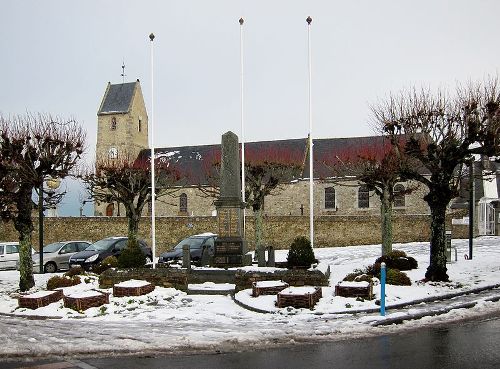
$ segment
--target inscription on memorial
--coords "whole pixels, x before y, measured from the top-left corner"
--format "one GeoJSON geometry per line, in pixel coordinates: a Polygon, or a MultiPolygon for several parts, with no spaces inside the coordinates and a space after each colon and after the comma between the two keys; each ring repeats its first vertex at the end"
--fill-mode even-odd
{"type": "Polygon", "coordinates": [[[238,209],[232,208],[227,209],[219,209],[218,213],[219,227],[219,233],[220,237],[226,237],[239,236],[238,221],[239,223],[239,214],[238,209]]]}

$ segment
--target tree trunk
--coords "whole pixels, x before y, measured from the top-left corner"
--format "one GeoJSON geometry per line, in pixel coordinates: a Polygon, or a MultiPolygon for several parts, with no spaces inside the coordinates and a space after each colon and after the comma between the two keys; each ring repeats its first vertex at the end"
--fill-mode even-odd
{"type": "Polygon", "coordinates": [[[381,225],[382,247],[382,255],[386,255],[392,251],[393,233],[393,229],[392,216],[393,208],[392,203],[389,198],[389,192],[385,188],[381,197],[381,225]]]}
{"type": "Polygon", "coordinates": [[[127,209],[126,214],[128,222],[128,245],[133,244],[137,244],[137,238],[140,218],[138,217],[134,211],[127,209]]]}
{"type": "MultiPolygon", "coordinates": [[[[20,274],[19,287],[21,292],[27,291],[35,285],[33,273],[33,269],[31,237],[34,228],[31,216],[31,212],[33,207],[31,198],[32,188],[30,187],[21,186],[17,195],[18,199],[17,203],[18,213],[14,220],[14,225],[19,234],[20,245],[19,256],[19,264],[20,274]]],[[[40,252],[42,249],[43,245],[40,245],[40,252]]]]}
{"type": "Polygon", "coordinates": [[[257,257],[259,267],[262,263],[265,267],[265,251],[264,246],[262,241],[263,237],[263,225],[262,212],[262,208],[254,208],[255,226],[254,225],[255,239],[255,250],[257,257]]]}
{"type": "Polygon", "coordinates": [[[427,280],[434,281],[449,281],[449,278],[447,274],[446,259],[445,221],[446,209],[446,204],[439,203],[441,204],[434,204],[431,207],[431,231],[430,254],[430,264],[426,272],[425,277],[427,280]]]}

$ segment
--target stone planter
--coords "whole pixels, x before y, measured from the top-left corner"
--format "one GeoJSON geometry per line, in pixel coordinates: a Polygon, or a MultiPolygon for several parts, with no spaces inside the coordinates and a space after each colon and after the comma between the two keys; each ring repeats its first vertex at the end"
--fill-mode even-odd
{"type": "Polygon", "coordinates": [[[263,281],[259,282],[252,282],[252,296],[257,297],[260,295],[273,295],[278,293],[289,286],[289,284],[285,282],[281,281],[263,281]]]}
{"type": "Polygon", "coordinates": [[[80,311],[85,310],[92,307],[97,307],[109,303],[109,294],[98,291],[89,291],[73,295],[64,296],[64,306],[75,310],[80,311]]]}
{"type": "Polygon", "coordinates": [[[305,286],[303,287],[290,287],[285,289],[278,293],[277,298],[277,306],[280,308],[288,306],[291,306],[295,308],[307,308],[312,309],[322,296],[322,287],[313,287],[305,286]]]}
{"type": "Polygon", "coordinates": [[[155,286],[145,281],[135,281],[127,281],[117,284],[113,286],[113,294],[115,297],[134,296],[138,296],[147,294],[151,292],[155,289],[155,286]]]}
{"type": "Polygon", "coordinates": [[[360,297],[371,300],[373,297],[373,283],[364,281],[360,282],[348,282],[344,281],[338,283],[335,287],[335,295],[345,297],[360,297]]]}
{"type": "Polygon", "coordinates": [[[46,306],[63,298],[63,290],[55,290],[53,291],[43,291],[37,292],[29,295],[19,296],[18,301],[19,307],[27,308],[32,309],[36,309],[40,307],[46,306]]]}

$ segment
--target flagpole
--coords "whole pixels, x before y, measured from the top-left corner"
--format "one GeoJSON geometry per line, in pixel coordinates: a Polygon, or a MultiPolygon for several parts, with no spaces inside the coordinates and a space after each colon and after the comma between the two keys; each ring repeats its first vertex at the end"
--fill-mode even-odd
{"type": "MultiPolygon", "coordinates": [[[[240,29],[240,106],[241,134],[241,186],[242,200],[244,204],[246,200],[245,195],[245,142],[244,119],[244,88],[243,49],[243,28],[244,20],[242,17],[239,19],[240,29]]],[[[243,209],[243,237],[245,237],[246,223],[246,205],[243,209]]]]}
{"type": "Polygon", "coordinates": [[[150,144],[151,150],[150,160],[151,168],[151,202],[152,200],[151,209],[151,226],[152,248],[152,266],[154,270],[156,266],[156,248],[155,225],[155,158],[154,135],[154,69],[154,46],[153,48],[154,42],[153,41],[155,37],[152,32],[149,36],[151,43],[151,113],[150,128],[151,140],[150,144]]]}
{"type": "Polygon", "coordinates": [[[309,15],[306,20],[307,24],[308,42],[308,87],[309,109],[309,176],[309,196],[310,218],[310,236],[311,246],[314,247],[314,210],[313,187],[314,174],[313,169],[313,149],[312,126],[312,93],[311,84],[312,76],[311,53],[311,40],[310,31],[312,19],[309,15]]]}

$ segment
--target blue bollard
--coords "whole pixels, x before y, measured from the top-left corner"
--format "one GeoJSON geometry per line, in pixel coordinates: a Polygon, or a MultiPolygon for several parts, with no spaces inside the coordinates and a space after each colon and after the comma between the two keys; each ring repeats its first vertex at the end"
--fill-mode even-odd
{"type": "Polygon", "coordinates": [[[386,273],[386,265],[383,261],[381,264],[381,281],[380,304],[380,314],[381,316],[385,316],[385,293],[386,273]]]}

